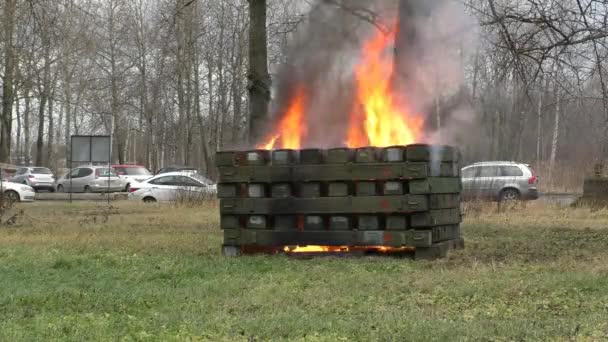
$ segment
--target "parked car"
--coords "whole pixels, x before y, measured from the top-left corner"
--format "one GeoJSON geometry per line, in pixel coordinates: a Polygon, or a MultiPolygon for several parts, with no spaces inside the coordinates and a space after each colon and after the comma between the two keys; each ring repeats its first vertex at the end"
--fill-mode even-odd
{"type": "Polygon", "coordinates": [[[145,181],[153,176],[151,172],[146,168],[140,165],[132,165],[129,164],[125,165],[112,165],[113,170],[123,182],[123,187],[126,192],[130,192],[129,191],[131,184],[145,181]]]}
{"type": "Polygon", "coordinates": [[[2,199],[11,202],[30,202],[35,200],[35,191],[31,186],[12,182],[0,181],[0,192],[2,199]]]}
{"type": "Polygon", "coordinates": [[[18,168],[14,176],[10,180],[11,182],[18,183],[30,186],[36,191],[41,190],[54,191],[54,186],[55,178],[53,174],[50,169],[43,167],[22,167],[18,168]]]}
{"type": "Polygon", "coordinates": [[[156,172],[157,175],[160,174],[171,172],[183,172],[194,173],[198,173],[198,171],[196,168],[188,166],[171,165],[171,166],[164,167],[160,169],[156,172]]]}
{"type": "Polygon", "coordinates": [[[131,185],[129,199],[146,202],[166,202],[177,201],[181,199],[200,199],[214,197],[217,192],[217,188],[215,184],[201,175],[188,172],[170,172],[161,174],[140,183],[131,185]]]}
{"type": "Polygon", "coordinates": [[[493,161],[476,163],[465,167],[462,170],[463,198],[468,199],[475,198],[501,201],[510,200],[532,200],[537,199],[539,195],[537,186],[539,182],[539,178],[528,164],[506,161],[493,161]]]}
{"type": "Polygon", "coordinates": [[[57,181],[56,186],[56,192],[118,192],[123,190],[124,186],[121,180],[112,170],[105,166],[82,166],[71,170],[57,181]]]}

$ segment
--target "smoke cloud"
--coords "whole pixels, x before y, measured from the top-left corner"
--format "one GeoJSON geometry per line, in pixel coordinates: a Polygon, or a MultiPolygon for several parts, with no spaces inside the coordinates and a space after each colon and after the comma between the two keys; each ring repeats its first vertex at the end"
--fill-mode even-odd
{"type": "Polygon", "coordinates": [[[452,1],[396,0],[360,0],[338,1],[319,0],[311,9],[304,27],[295,34],[287,52],[286,64],[282,65],[274,82],[274,92],[271,107],[272,122],[276,124],[289,105],[290,99],[299,88],[305,92],[307,132],[303,139],[303,147],[328,147],[343,146],[356,91],[354,79],[354,68],[360,57],[362,43],[379,29],[390,30],[397,28],[393,80],[393,89],[401,95],[412,109],[424,118],[424,134],[419,142],[450,144],[457,143],[461,134],[473,122],[474,114],[467,101],[467,92],[464,88],[464,62],[475,47],[471,32],[476,23],[465,13],[461,5],[452,1]]]}

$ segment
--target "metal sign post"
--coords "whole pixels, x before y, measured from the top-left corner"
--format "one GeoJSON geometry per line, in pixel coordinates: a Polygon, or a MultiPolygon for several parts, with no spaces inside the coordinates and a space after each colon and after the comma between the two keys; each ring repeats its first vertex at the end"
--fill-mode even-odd
{"type": "MultiPolygon", "coordinates": [[[[111,172],[111,156],[112,148],[111,144],[112,140],[110,135],[71,135],[70,151],[70,172],[71,173],[73,166],[73,162],[84,163],[107,163],[108,167],[108,172],[111,172]]],[[[109,191],[110,185],[110,173],[108,173],[108,177],[107,200],[109,205],[110,197],[109,191]]],[[[69,196],[70,204],[72,201],[72,175],[70,173],[70,194],[69,196]]]]}

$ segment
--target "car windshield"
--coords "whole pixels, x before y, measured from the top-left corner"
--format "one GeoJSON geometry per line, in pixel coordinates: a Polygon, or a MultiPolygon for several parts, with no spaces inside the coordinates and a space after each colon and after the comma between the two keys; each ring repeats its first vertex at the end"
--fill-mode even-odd
{"type": "Polygon", "coordinates": [[[203,176],[199,174],[195,173],[196,174],[192,174],[189,176],[197,180],[206,185],[210,185],[214,183],[213,182],[203,176]]]}
{"type": "Polygon", "coordinates": [[[96,170],[96,175],[100,177],[112,177],[117,175],[114,172],[107,168],[101,168],[96,170]]]}
{"type": "Polygon", "coordinates": [[[31,172],[33,174],[44,174],[51,175],[52,173],[49,169],[45,168],[33,168],[31,172]]]}
{"type": "Polygon", "coordinates": [[[142,175],[151,175],[150,171],[148,170],[144,167],[126,167],[128,168],[124,168],[124,173],[127,175],[137,176],[142,175]]]}

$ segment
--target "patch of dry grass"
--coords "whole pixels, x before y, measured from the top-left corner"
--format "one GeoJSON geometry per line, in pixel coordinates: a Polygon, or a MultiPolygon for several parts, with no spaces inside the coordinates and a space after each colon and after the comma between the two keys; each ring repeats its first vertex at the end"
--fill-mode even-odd
{"type": "Polygon", "coordinates": [[[210,240],[219,245],[221,236],[218,219],[216,202],[207,202],[195,208],[190,205],[149,205],[124,201],[125,202],[114,202],[109,206],[103,202],[97,203],[84,202],[69,204],[63,203],[41,202],[33,205],[25,204],[18,206],[14,210],[24,209],[24,214],[19,217],[16,224],[9,227],[0,228],[0,246],[28,245],[90,248],[131,248],[136,250],[159,249],[169,249],[189,253],[197,253],[206,252],[211,245],[210,240]]]}

